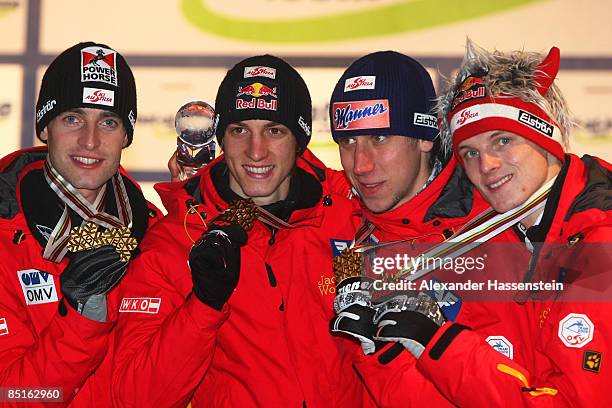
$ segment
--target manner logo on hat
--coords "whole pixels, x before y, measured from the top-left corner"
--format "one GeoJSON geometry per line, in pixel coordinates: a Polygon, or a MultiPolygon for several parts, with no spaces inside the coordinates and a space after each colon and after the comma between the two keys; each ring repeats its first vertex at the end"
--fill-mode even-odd
{"type": "Polygon", "coordinates": [[[83,92],[83,97],[82,102],[87,103],[103,105],[110,106],[114,106],[114,91],[110,90],[101,89],[95,88],[84,87],[83,92]]]}
{"type": "Polygon", "coordinates": [[[357,77],[353,77],[345,80],[344,92],[346,92],[363,89],[375,89],[375,84],[376,76],[359,76],[357,77]]]}
{"type": "Polygon", "coordinates": [[[81,51],[81,82],[103,82],[111,85],[118,86],[116,66],[116,52],[110,49],[95,46],[83,48],[81,51]]]}
{"type": "Polygon", "coordinates": [[[266,77],[271,79],[275,79],[276,75],[276,69],[264,66],[250,66],[244,68],[244,78],[250,78],[259,76],[266,77]]]}
{"type": "Polygon", "coordinates": [[[253,83],[242,85],[238,85],[235,108],[238,109],[260,109],[277,111],[277,87],[272,88],[258,82],[253,83]]]}
{"type": "Polygon", "coordinates": [[[389,101],[386,99],[378,100],[355,101],[349,102],[337,102],[333,104],[333,115],[334,129],[339,131],[346,130],[371,129],[376,128],[386,128],[390,126],[389,107],[389,101]]]}

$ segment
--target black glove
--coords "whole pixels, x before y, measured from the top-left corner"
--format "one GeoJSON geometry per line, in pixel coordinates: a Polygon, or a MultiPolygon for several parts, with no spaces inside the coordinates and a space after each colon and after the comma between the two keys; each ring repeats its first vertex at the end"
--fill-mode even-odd
{"type": "Polygon", "coordinates": [[[379,305],[373,320],[377,327],[376,333],[372,338],[382,341],[394,341],[400,343],[415,357],[419,358],[427,345],[444,322],[444,318],[437,303],[425,293],[419,293],[418,295],[410,294],[397,295],[379,305]]]}
{"type": "Polygon", "coordinates": [[[221,310],[230,297],[238,282],[240,270],[240,247],[247,242],[247,234],[237,223],[224,226],[212,225],[194,245],[190,251],[189,264],[191,270],[193,283],[193,293],[200,301],[217,310],[221,310]]]}
{"type": "Polygon", "coordinates": [[[71,254],[68,265],[62,273],[60,277],[61,290],[67,302],[81,314],[93,320],[106,321],[106,309],[105,294],[118,283],[126,271],[127,263],[120,260],[119,256],[114,247],[107,245],[101,247],[71,254]]]}
{"type": "Polygon", "coordinates": [[[357,339],[361,344],[362,349],[365,355],[374,353],[381,345],[374,341],[373,336],[375,333],[376,327],[373,322],[375,311],[371,304],[369,291],[372,281],[370,278],[361,276],[344,279],[337,287],[334,308],[336,315],[330,320],[330,331],[333,333],[344,333],[357,339]]]}

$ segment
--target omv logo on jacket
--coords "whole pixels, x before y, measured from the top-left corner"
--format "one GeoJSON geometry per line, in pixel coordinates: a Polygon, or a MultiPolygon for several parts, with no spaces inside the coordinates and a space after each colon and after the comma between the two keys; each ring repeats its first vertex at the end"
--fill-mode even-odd
{"type": "Polygon", "coordinates": [[[34,269],[29,269],[27,270],[17,271],[19,281],[21,285],[26,303],[28,305],[32,305],[56,302],[58,301],[57,292],[53,278],[51,274],[34,269]]]}

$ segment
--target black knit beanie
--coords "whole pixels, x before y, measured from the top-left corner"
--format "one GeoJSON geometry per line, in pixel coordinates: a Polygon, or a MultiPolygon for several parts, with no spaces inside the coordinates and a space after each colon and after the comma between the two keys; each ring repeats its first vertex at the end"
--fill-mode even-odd
{"type": "Polygon", "coordinates": [[[295,69],[282,59],[269,55],[264,55],[245,59],[229,70],[219,88],[215,103],[218,123],[216,129],[217,140],[221,145],[226,127],[230,124],[245,120],[259,119],[273,121],[288,127],[295,136],[299,149],[300,154],[305,150],[311,138],[312,116],[312,107],[311,98],[307,87],[303,79],[295,69]]]}
{"type": "Polygon", "coordinates": [[[94,108],[106,110],[116,113],[121,117],[128,136],[128,146],[132,141],[137,114],[136,91],[134,78],[131,70],[123,56],[106,45],[92,42],[78,43],[61,53],[49,66],[44,74],[36,107],[36,133],[39,138],[42,131],[51,120],[63,112],[76,108],[94,108]]]}

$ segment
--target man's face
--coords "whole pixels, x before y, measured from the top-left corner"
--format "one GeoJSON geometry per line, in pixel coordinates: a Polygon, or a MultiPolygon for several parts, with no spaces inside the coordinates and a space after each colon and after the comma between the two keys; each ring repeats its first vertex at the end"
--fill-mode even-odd
{"type": "Polygon", "coordinates": [[[466,140],[459,144],[458,152],[463,161],[466,172],[471,181],[496,212],[505,212],[522,204],[546,182],[558,174],[561,167],[559,160],[528,140],[514,133],[503,131],[489,131],[477,135],[466,140]]]}
{"type": "Polygon", "coordinates": [[[228,125],[225,131],[223,141],[223,148],[225,155],[225,160],[230,172],[230,188],[239,195],[246,198],[250,196],[257,205],[270,204],[285,199],[289,191],[290,177],[295,165],[297,154],[297,146],[296,139],[290,129],[283,125],[267,120],[246,120],[228,125]]]}
{"type": "Polygon", "coordinates": [[[412,198],[423,186],[430,174],[428,162],[428,153],[433,146],[432,142],[424,141],[402,136],[365,136],[343,137],[339,139],[339,148],[342,165],[346,174],[353,186],[357,190],[364,205],[372,212],[381,213],[394,209],[412,198]]]}
{"type": "Polygon", "coordinates": [[[122,148],[126,146],[128,141],[127,135],[121,119],[114,113],[104,110],[88,108],[80,108],[64,112],[54,118],[41,133],[41,139],[47,141],[50,161],[55,169],[90,202],[94,201],[101,188],[117,171],[120,163],[122,148]]]}

